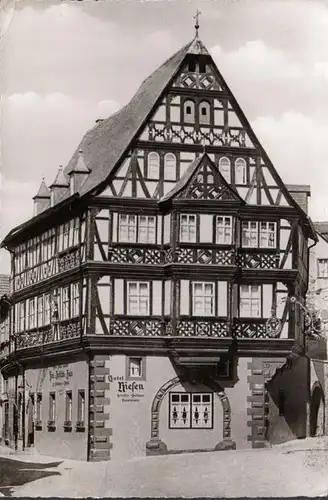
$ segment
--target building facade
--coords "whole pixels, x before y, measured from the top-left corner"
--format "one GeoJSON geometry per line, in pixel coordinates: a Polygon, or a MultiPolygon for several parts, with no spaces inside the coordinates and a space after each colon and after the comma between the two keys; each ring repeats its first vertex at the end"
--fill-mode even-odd
{"type": "MultiPolygon", "coordinates": [[[[35,446],[43,454],[93,460],[198,450],[216,450],[265,446],[269,441],[268,424],[274,429],[274,420],[268,414],[266,384],[291,355],[296,359],[304,350],[304,312],[291,298],[304,302],[308,284],[308,249],[317,237],[309,218],[284,184],[258,140],[228,86],[197,34],[194,40],[182,48],[145,80],[129,104],[107,119],[99,121],[84,137],[65,169],[60,168],[53,184],[47,187],[44,179],[34,200],[36,216],[10,232],[1,244],[12,254],[12,302],[8,351],[1,359],[1,370],[8,388],[14,389],[12,444],[17,447],[35,446]]],[[[294,437],[303,437],[307,418],[304,412],[289,423],[294,437]]],[[[295,367],[299,384],[307,384],[308,372],[295,367]]]]}

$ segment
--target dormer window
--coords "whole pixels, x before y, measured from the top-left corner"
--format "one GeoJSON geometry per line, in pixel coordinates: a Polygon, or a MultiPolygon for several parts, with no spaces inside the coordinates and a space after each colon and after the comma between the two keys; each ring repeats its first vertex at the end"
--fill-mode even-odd
{"type": "Polygon", "coordinates": [[[210,124],[210,104],[206,101],[204,101],[200,103],[199,110],[199,120],[200,124],[210,124]]]}
{"type": "Polygon", "coordinates": [[[230,183],[231,179],[231,175],[230,162],[229,158],[225,157],[221,157],[219,161],[219,171],[226,181],[230,183]]]}
{"type": "Polygon", "coordinates": [[[176,157],[175,155],[171,153],[167,153],[164,158],[164,180],[171,180],[175,181],[176,179],[176,157]]]}
{"type": "Polygon", "coordinates": [[[148,155],[148,178],[158,180],[159,178],[159,167],[160,161],[158,153],[154,152],[153,152],[148,155]]]}
{"type": "Polygon", "coordinates": [[[193,101],[189,100],[186,100],[184,104],[184,121],[188,123],[194,123],[195,119],[195,105],[193,101]]]}
{"type": "Polygon", "coordinates": [[[242,158],[238,158],[235,162],[235,184],[239,184],[244,185],[247,183],[247,178],[246,161],[242,158]]]}

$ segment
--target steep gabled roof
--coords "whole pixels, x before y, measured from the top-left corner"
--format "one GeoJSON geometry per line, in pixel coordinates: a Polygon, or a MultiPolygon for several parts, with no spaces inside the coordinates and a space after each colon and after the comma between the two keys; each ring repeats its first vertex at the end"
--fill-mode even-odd
{"type": "Polygon", "coordinates": [[[55,179],[51,185],[50,188],[55,187],[69,187],[69,183],[66,177],[62,168],[62,166],[59,167],[59,168],[55,179]]]}
{"type": "MultiPolygon", "coordinates": [[[[137,92],[128,104],[107,119],[100,122],[92,129],[86,133],[76,151],[65,169],[66,175],[74,169],[80,152],[82,151],[85,163],[90,170],[89,177],[81,187],[79,192],[82,196],[106,180],[123,155],[149,115],[152,111],[154,106],[167,86],[175,75],[188,52],[196,53],[196,39],[178,51],[144,81],[137,92]]],[[[203,52],[205,48],[200,41],[199,50],[203,52]]]]}
{"type": "Polygon", "coordinates": [[[208,161],[209,163],[216,172],[217,178],[220,184],[224,186],[225,189],[231,192],[231,197],[243,204],[246,202],[241,198],[239,194],[224,178],[220,172],[218,168],[212,161],[205,151],[202,155],[198,156],[195,160],[191,162],[184,174],[176,184],[175,187],[164,196],[160,200],[160,202],[164,202],[175,197],[182,192],[185,187],[190,183],[195,174],[199,169],[204,161],[208,161]]]}
{"type": "Polygon", "coordinates": [[[48,187],[47,187],[45,183],[45,179],[43,178],[38,191],[36,195],[32,198],[34,199],[38,199],[36,198],[43,199],[50,199],[50,191],[48,187]]]}

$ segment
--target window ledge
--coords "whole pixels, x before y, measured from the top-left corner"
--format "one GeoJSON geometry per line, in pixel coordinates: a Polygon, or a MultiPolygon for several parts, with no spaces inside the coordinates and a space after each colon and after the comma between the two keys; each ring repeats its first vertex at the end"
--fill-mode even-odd
{"type": "Polygon", "coordinates": [[[54,432],[56,430],[56,426],[54,421],[48,421],[47,426],[49,432],[54,432]]]}
{"type": "Polygon", "coordinates": [[[85,426],[84,422],[76,422],[76,432],[84,432],[85,430],[85,426]]]}

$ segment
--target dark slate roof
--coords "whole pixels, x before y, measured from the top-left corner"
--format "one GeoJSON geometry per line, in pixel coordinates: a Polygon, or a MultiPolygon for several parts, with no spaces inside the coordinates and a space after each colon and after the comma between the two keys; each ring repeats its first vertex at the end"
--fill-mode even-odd
{"type": "Polygon", "coordinates": [[[49,198],[50,200],[50,191],[48,187],[46,186],[44,178],[43,178],[38,191],[36,195],[35,195],[33,199],[40,198],[49,198]]]}
{"type": "Polygon", "coordinates": [[[198,156],[195,160],[192,161],[183,175],[177,183],[176,183],[175,187],[164,196],[160,199],[160,203],[166,201],[172,198],[178,194],[187,184],[197,170],[201,164],[205,157],[213,166],[217,171],[219,177],[224,185],[244,204],[244,200],[240,197],[239,193],[229,184],[227,182],[207,154],[208,153],[204,153],[198,156]]]}
{"type": "Polygon", "coordinates": [[[74,168],[81,150],[86,165],[90,170],[89,176],[79,190],[80,195],[86,194],[96,187],[100,183],[106,180],[129,146],[131,142],[140,131],[142,126],[165,89],[177,72],[187,53],[200,53],[195,51],[197,50],[207,55],[207,50],[200,41],[194,40],[178,51],[145,80],[129,103],[120,110],[108,118],[100,122],[92,129],[86,133],[70,161],[64,171],[67,175],[74,168]]]}

